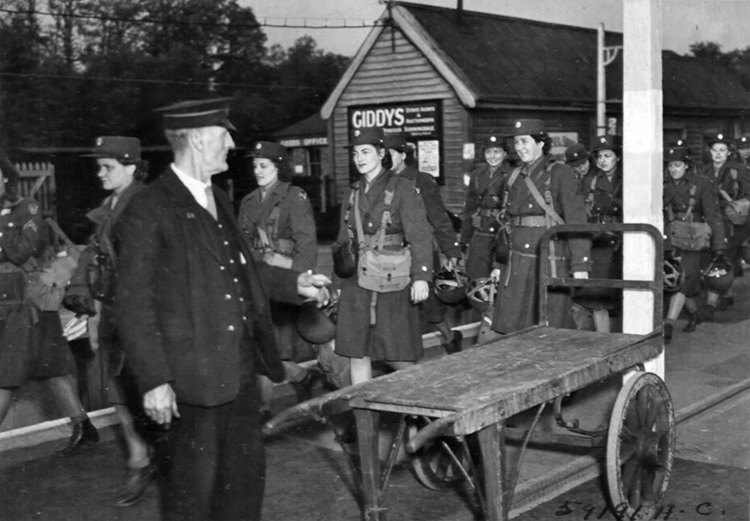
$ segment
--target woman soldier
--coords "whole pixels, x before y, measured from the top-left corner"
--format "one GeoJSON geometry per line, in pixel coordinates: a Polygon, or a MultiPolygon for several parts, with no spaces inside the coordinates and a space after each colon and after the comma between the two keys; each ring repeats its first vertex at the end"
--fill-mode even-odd
{"type": "MultiPolygon", "coordinates": [[[[711,229],[711,248],[715,255],[722,255],[726,248],[724,229],[718,203],[709,183],[703,177],[688,174],[688,170],[692,167],[692,161],[686,148],[674,147],[665,152],[664,160],[667,164],[669,179],[664,183],[663,194],[664,220],[667,230],[673,221],[690,219],[694,222],[707,222],[711,229]]],[[[695,251],[677,250],[668,241],[665,245],[665,255],[670,263],[673,258],[679,261],[684,272],[684,279],[680,288],[670,296],[664,334],[666,344],[671,343],[674,325],[683,307],[687,310],[688,322],[682,331],[693,332],[701,321],[696,300],[701,291],[701,271],[710,261],[709,250],[695,251]]]]}
{"type": "MultiPolygon", "coordinates": [[[[97,175],[104,190],[112,192],[101,205],[87,214],[87,218],[95,224],[95,230],[71,280],[63,300],[64,306],[79,315],[88,315],[92,338],[98,338],[98,357],[105,369],[108,402],[114,405],[128,454],[127,468],[124,490],[115,505],[121,507],[133,505],[143,497],[154,471],[149,459],[149,446],[137,431],[131,411],[142,412],[142,402],[132,373],[127,365],[116,328],[113,310],[116,261],[112,234],[115,225],[131,198],[145,187],[144,182],[148,175],[148,163],[141,159],[141,146],[138,138],[117,136],[98,137],[91,153],[84,156],[95,158],[98,168],[97,175]]],[[[145,415],[139,415],[146,421],[145,415]]]]}
{"type": "Polygon", "coordinates": [[[494,132],[487,137],[484,147],[484,155],[485,163],[471,171],[466,193],[460,241],[462,247],[467,251],[466,274],[471,280],[490,276],[493,264],[493,248],[499,225],[498,218],[501,205],[501,185],[509,169],[508,164],[504,162],[506,157],[506,136],[494,132]]]}
{"type": "Polygon", "coordinates": [[[339,234],[336,248],[350,240],[360,247],[358,273],[347,278],[339,278],[340,296],[336,340],[336,353],[350,358],[351,377],[353,385],[373,378],[371,361],[382,361],[397,369],[414,364],[422,358],[423,350],[418,303],[427,299],[432,275],[432,233],[421,196],[412,181],[399,176],[389,169],[392,165],[391,158],[383,146],[383,130],[379,128],[368,128],[355,131],[349,147],[356,168],[362,177],[348,192],[345,201],[350,202],[343,209],[339,234]],[[379,292],[359,286],[364,252],[361,247],[374,248],[381,236],[385,251],[402,252],[407,243],[411,251],[410,284],[397,291],[379,292]]]}
{"type": "MultiPolygon", "coordinates": [[[[317,244],[315,223],[311,205],[304,190],[291,184],[293,174],[286,147],[273,142],[259,141],[247,157],[252,157],[254,174],[259,187],[241,201],[238,220],[241,228],[251,241],[256,261],[301,272],[315,269],[317,262],[317,244]]],[[[303,347],[303,342],[296,330],[299,307],[287,304],[272,302],[272,315],[287,380],[293,385],[299,401],[309,400],[315,377],[314,373],[294,362],[297,349],[303,347]]],[[[263,422],[271,418],[272,383],[266,376],[258,376],[263,422]]]]}
{"type": "MultiPolygon", "coordinates": [[[[510,255],[507,271],[501,275],[500,269],[494,269],[491,276],[499,285],[492,326],[493,330],[500,333],[510,333],[538,323],[538,293],[540,261],[554,263],[552,267],[558,274],[566,275],[572,270],[574,278],[587,278],[591,263],[589,258],[590,240],[580,238],[554,241],[550,250],[551,260],[538,258],[540,239],[547,229],[557,223],[586,223],[586,213],[583,199],[578,190],[578,184],[570,167],[558,162],[548,154],[550,145],[542,120],[517,120],[508,135],[513,137],[515,150],[523,164],[511,173],[503,188],[503,212],[510,225],[510,255]],[[569,250],[570,258],[565,256],[569,250]]],[[[569,291],[551,289],[548,302],[549,323],[552,327],[574,327],[569,291]]]]}
{"type": "Polygon", "coordinates": [[[70,374],[74,364],[62,328],[58,311],[37,309],[27,298],[27,273],[40,265],[49,244],[49,229],[43,219],[40,206],[34,199],[21,197],[16,192],[19,173],[4,151],[0,149],[0,424],[10,408],[12,393],[31,379],[45,380],[51,389],[62,412],[71,419],[73,430],[69,443],[59,454],[72,455],[78,452],[82,446],[99,441],[99,435],[81,404],[74,379],[70,374]]]}
{"type": "MultiPolygon", "coordinates": [[[[621,148],[621,140],[619,136],[606,135],[598,137],[592,151],[597,167],[585,177],[582,184],[582,189],[588,213],[588,222],[598,224],[622,223],[623,180],[620,160],[621,148]]],[[[621,246],[619,239],[607,234],[601,234],[593,238],[591,253],[593,268],[592,276],[596,278],[611,279],[622,279],[622,258],[618,250],[621,246]]],[[[592,309],[595,331],[606,332],[611,331],[610,320],[610,312],[618,308],[620,292],[616,290],[592,288],[576,292],[578,302],[584,306],[592,309]]]]}
{"type": "MultiPolygon", "coordinates": [[[[713,133],[707,137],[706,142],[709,148],[711,163],[705,165],[701,171],[701,175],[710,182],[719,203],[720,211],[724,224],[727,243],[727,257],[734,268],[734,277],[742,276],[743,272],[741,267],[740,250],[750,234],[750,223],[739,225],[732,223],[727,217],[725,212],[730,201],[745,198],[750,198],[750,173],[746,167],[739,162],[731,161],[731,155],[732,139],[722,133],[713,133]]],[[[733,304],[735,299],[731,287],[723,293],[712,290],[708,290],[705,307],[702,311],[703,318],[710,321],[714,319],[716,309],[722,309],[733,304]]]]}

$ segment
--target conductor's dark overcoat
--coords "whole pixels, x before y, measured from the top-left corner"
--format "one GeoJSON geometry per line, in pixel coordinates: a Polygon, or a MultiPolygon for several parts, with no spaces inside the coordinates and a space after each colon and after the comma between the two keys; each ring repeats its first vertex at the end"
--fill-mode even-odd
{"type": "Polygon", "coordinates": [[[206,407],[217,406],[231,401],[237,396],[243,371],[256,360],[263,359],[271,380],[282,381],[284,374],[278,355],[267,294],[261,280],[273,291],[273,299],[297,303],[297,272],[255,264],[248,244],[236,223],[229,200],[224,192],[215,187],[214,192],[219,219],[215,221],[199,203],[170,168],[145,190],[134,196],[115,228],[115,245],[119,258],[115,310],[126,354],[135,374],[142,394],[168,382],[173,387],[178,403],[206,407]],[[227,255],[223,240],[238,240],[243,265],[238,275],[245,280],[234,280],[236,264],[227,255]],[[246,285],[249,302],[241,301],[242,283],[246,285]],[[252,343],[243,342],[248,336],[245,329],[252,335],[252,343]]]}

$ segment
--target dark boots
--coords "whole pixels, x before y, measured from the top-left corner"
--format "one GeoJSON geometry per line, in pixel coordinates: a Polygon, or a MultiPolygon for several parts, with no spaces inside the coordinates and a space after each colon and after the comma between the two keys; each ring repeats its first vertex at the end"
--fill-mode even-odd
{"type": "Polygon", "coordinates": [[[664,344],[666,345],[670,345],[672,340],[673,334],[673,325],[668,323],[664,325],[664,344]]]}
{"type": "Polygon", "coordinates": [[[88,417],[83,421],[72,424],[73,430],[68,445],[63,449],[57,452],[58,455],[63,456],[70,456],[79,452],[81,448],[87,445],[97,443],[99,440],[99,434],[96,428],[95,428],[88,417]]]}
{"type": "Polygon", "coordinates": [[[443,348],[448,355],[463,351],[462,350],[463,336],[461,331],[453,331],[453,337],[451,341],[443,344],[443,348]]]}
{"type": "Polygon", "coordinates": [[[703,320],[699,311],[694,313],[688,313],[688,322],[683,329],[683,331],[688,333],[696,331],[697,324],[698,326],[703,320]]]}

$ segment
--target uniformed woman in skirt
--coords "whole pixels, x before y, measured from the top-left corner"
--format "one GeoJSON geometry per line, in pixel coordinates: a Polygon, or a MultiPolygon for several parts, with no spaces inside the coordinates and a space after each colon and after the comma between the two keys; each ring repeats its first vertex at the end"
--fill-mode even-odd
{"type": "Polygon", "coordinates": [[[355,130],[348,146],[354,165],[361,177],[348,191],[344,200],[337,244],[342,244],[354,236],[354,244],[369,243],[382,225],[387,192],[392,192],[390,214],[385,231],[385,249],[399,250],[408,244],[411,251],[410,284],[401,290],[389,292],[370,291],[358,285],[358,274],[337,281],[340,288],[340,297],[336,339],[336,353],[350,358],[352,384],[372,379],[372,361],[383,361],[396,370],[413,364],[421,359],[423,352],[418,304],[428,297],[429,283],[432,279],[432,259],[433,238],[422,199],[413,182],[399,176],[390,170],[391,158],[383,146],[384,130],[377,128],[355,130]],[[364,237],[358,235],[355,214],[358,210],[364,237]],[[350,205],[358,191],[358,209],[350,205]]]}
{"type": "MultiPolygon", "coordinates": [[[[688,149],[683,147],[673,147],[664,152],[664,160],[667,164],[668,176],[663,188],[664,226],[668,231],[670,222],[674,220],[681,220],[691,217],[693,222],[707,222],[711,229],[711,249],[714,255],[721,254],[726,250],[726,245],[723,222],[717,199],[708,181],[694,172],[690,172],[692,164],[688,149]]],[[[684,273],[684,279],[679,289],[673,293],[669,299],[667,316],[664,329],[665,343],[671,343],[674,325],[684,306],[688,316],[688,322],[682,331],[694,332],[701,319],[696,301],[701,294],[701,270],[707,266],[711,259],[711,250],[697,251],[677,250],[668,242],[665,242],[665,258],[678,260],[684,273]]]]}
{"type": "MultiPolygon", "coordinates": [[[[251,242],[256,261],[301,272],[315,269],[317,262],[317,245],[315,221],[311,205],[304,190],[291,184],[293,173],[285,146],[272,142],[259,141],[248,156],[253,158],[254,174],[259,187],[241,201],[238,220],[241,228],[251,242]]],[[[309,399],[316,374],[294,362],[298,351],[304,350],[306,345],[296,331],[299,306],[271,302],[272,314],[287,380],[292,384],[300,401],[309,399]]],[[[272,382],[264,376],[258,376],[261,395],[261,412],[266,422],[271,415],[272,382]]]]}
{"type": "MultiPolygon", "coordinates": [[[[522,164],[509,175],[503,188],[504,209],[511,228],[509,261],[506,270],[493,269],[492,278],[498,281],[498,294],[491,328],[496,332],[508,333],[520,330],[538,323],[538,293],[540,262],[555,262],[554,268],[562,277],[571,274],[577,278],[587,278],[591,268],[589,239],[579,238],[554,241],[550,251],[551,259],[539,259],[540,239],[549,227],[555,224],[555,218],[545,207],[550,209],[567,224],[587,222],[583,197],[578,190],[578,184],[570,167],[558,162],[548,154],[550,144],[542,120],[516,120],[507,134],[513,138],[514,147],[522,164]],[[539,197],[535,196],[529,184],[535,187],[539,197]]],[[[575,328],[571,311],[570,291],[553,289],[549,290],[548,310],[549,322],[552,327],[575,328]]]]}

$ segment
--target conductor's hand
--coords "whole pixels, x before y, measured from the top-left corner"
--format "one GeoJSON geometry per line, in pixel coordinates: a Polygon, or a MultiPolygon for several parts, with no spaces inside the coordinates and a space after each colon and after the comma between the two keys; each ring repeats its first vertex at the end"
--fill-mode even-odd
{"type": "Polygon", "coordinates": [[[310,300],[314,300],[318,303],[318,307],[326,306],[330,300],[330,295],[326,287],[331,284],[331,280],[323,274],[314,274],[309,271],[300,274],[297,280],[297,286],[298,294],[303,297],[310,300]]]}
{"type": "Polygon", "coordinates": [[[177,406],[176,396],[170,384],[166,383],[147,392],[144,396],[144,409],[147,415],[154,421],[160,425],[169,426],[173,418],[180,417],[177,406]]]}
{"type": "Polygon", "coordinates": [[[417,304],[427,299],[429,294],[429,286],[427,282],[422,280],[413,282],[411,289],[411,299],[414,304],[417,304]]]}

